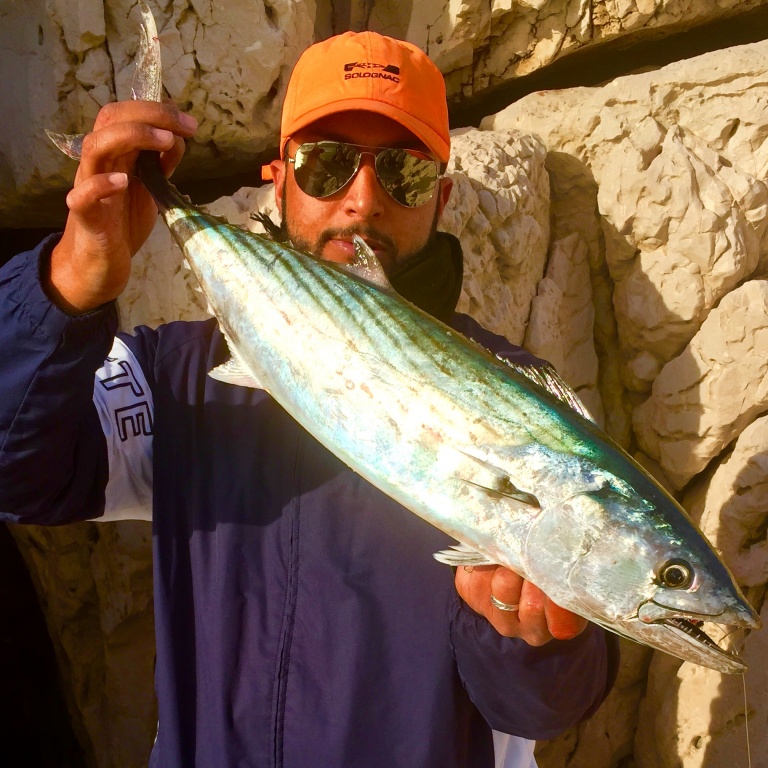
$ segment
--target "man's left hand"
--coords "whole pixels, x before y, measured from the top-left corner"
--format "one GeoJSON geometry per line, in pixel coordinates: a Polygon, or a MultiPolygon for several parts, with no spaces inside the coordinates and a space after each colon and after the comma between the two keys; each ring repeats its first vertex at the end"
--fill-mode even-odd
{"type": "Polygon", "coordinates": [[[574,638],[586,629],[587,620],[557,605],[538,588],[509,569],[495,565],[485,566],[466,566],[457,568],[455,582],[458,593],[473,610],[485,617],[500,634],[507,637],[519,637],[532,646],[541,646],[553,639],[565,640],[574,638]],[[511,606],[518,606],[517,610],[503,610],[492,603],[491,596],[501,603],[511,606]]]}

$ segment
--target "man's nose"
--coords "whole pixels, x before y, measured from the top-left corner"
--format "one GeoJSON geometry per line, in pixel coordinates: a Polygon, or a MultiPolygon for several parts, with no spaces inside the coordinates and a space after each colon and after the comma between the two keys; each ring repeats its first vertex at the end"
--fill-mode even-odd
{"type": "Polygon", "coordinates": [[[355,176],[347,187],[344,199],[344,211],[351,216],[357,216],[364,219],[375,218],[383,214],[387,194],[378,180],[375,169],[374,158],[369,154],[365,154],[361,157],[360,166],[355,176]]]}

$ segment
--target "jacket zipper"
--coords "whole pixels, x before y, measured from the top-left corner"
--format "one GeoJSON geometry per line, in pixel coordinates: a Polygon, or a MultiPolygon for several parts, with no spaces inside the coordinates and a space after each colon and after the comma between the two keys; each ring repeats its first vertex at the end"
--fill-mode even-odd
{"type": "Polygon", "coordinates": [[[288,522],[287,563],[287,581],[282,624],[277,654],[273,716],[273,768],[282,768],[284,757],[284,723],[289,666],[295,620],[298,583],[299,516],[300,510],[300,469],[303,446],[303,431],[297,428],[297,440],[293,484],[295,495],[290,507],[290,518],[288,522]]]}

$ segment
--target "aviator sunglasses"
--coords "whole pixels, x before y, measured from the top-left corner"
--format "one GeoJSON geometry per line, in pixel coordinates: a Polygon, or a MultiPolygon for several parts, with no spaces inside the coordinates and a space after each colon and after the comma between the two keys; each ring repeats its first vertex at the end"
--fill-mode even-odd
{"type": "Polygon", "coordinates": [[[288,162],[293,164],[296,183],[303,192],[315,198],[325,198],[337,192],[354,178],[360,166],[363,155],[369,154],[373,156],[376,175],[382,186],[395,201],[404,206],[414,208],[425,204],[432,198],[438,180],[443,177],[439,172],[437,163],[429,154],[411,149],[373,147],[334,141],[320,141],[301,144],[295,151],[295,156],[286,158],[288,162]]]}

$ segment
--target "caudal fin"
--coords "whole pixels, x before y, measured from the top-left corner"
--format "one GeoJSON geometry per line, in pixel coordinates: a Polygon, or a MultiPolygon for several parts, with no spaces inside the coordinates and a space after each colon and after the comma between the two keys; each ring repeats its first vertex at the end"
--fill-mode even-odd
{"type": "MultiPolygon", "coordinates": [[[[138,0],[141,14],[141,35],[131,92],[133,100],[162,101],[162,71],[159,41],[155,21],[149,6],[142,0],[138,0]]],[[[81,158],[83,140],[86,134],[61,134],[46,129],[46,134],[55,146],[67,156],[77,161],[81,158]]]]}

